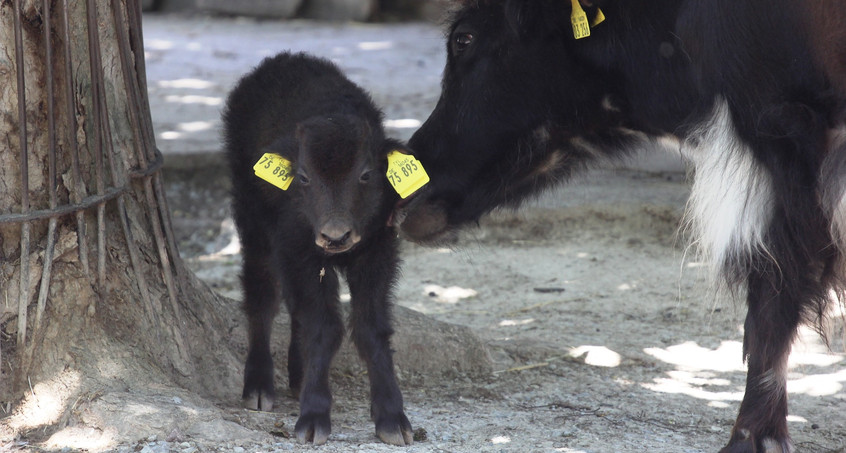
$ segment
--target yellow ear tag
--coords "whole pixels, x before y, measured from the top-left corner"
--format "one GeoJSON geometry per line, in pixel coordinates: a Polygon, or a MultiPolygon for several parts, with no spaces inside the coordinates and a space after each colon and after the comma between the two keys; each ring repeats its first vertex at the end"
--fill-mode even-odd
{"type": "Polygon", "coordinates": [[[422,165],[414,156],[405,154],[398,151],[392,151],[387,155],[388,163],[388,168],[386,174],[389,182],[400,196],[403,200],[430,181],[429,177],[422,165]]]}
{"type": "Polygon", "coordinates": [[[605,20],[605,17],[601,9],[597,8],[597,13],[593,20],[591,22],[589,26],[594,27],[601,23],[605,20]]]}
{"type": "Polygon", "coordinates": [[[575,39],[581,39],[590,36],[590,31],[588,19],[586,14],[578,0],[571,0],[572,5],[571,22],[575,39]]]}
{"type": "Polygon", "coordinates": [[[291,162],[278,154],[270,153],[265,153],[253,167],[256,175],[260,178],[283,190],[287,190],[293,179],[293,167],[291,162]]]}

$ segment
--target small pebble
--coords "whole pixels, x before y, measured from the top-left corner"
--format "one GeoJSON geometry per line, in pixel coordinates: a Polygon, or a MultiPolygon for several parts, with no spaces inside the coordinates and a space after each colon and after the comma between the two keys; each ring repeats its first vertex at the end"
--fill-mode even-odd
{"type": "Polygon", "coordinates": [[[817,424],[815,423],[811,425],[811,428],[815,430],[820,428],[821,427],[817,424]]]}
{"type": "Polygon", "coordinates": [[[413,432],[413,438],[414,442],[422,442],[428,440],[428,434],[425,428],[419,427],[413,432]]]}

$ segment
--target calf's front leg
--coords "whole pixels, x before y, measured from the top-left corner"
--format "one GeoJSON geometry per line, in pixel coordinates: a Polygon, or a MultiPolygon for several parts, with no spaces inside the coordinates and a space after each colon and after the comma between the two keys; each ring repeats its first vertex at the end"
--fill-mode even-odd
{"type": "Polygon", "coordinates": [[[370,381],[371,403],[371,415],[374,422],[376,434],[383,442],[397,446],[411,445],[413,441],[413,433],[411,425],[403,410],[403,398],[396,380],[390,342],[392,332],[390,311],[391,305],[390,294],[398,265],[396,257],[383,257],[376,260],[370,260],[370,266],[359,265],[347,273],[352,299],[352,337],[359,354],[366,364],[370,381]]]}
{"type": "Polygon", "coordinates": [[[338,305],[338,280],[335,271],[327,268],[325,277],[318,281],[315,274],[298,279],[296,285],[292,285],[295,308],[291,312],[296,318],[291,321],[297,324],[300,335],[298,339],[292,339],[292,345],[299,344],[302,367],[302,381],[299,394],[300,406],[300,415],[295,426],[296,438],[302,443],[312,442],[316,445],[324,444],[331,432],[331,422],[330,415],[332,400],[329,384],[329,373],[331,361],[341,344],[344,331],[338,305]]]}

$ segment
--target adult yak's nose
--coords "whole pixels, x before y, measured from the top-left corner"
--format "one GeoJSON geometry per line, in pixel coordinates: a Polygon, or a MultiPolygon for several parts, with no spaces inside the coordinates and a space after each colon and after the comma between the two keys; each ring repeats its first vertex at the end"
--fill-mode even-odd
{"type": "Polygon", "coordinates": [[[350,222],[337,219],[326,222],[318,231],[316,237],[316,244],[326,252],[332,254],[345,252],[351,248],[359,242],[360,236],[354,230],[350,222]]]}

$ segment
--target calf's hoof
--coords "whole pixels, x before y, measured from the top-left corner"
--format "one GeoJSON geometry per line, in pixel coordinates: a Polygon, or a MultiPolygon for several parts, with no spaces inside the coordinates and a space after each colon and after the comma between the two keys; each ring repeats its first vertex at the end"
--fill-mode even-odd
{"type": "Polygon", "coordinates": [[[275,395],[264,391],[257,390],[247,394],[245,390],[242,402],[245,408],[252,410],[270,412],[273,408],[275,399],[275,395]]]}
{"type": "Polygon", "coordinates": [[[407,446],[413,444],[413,431],[410,422],[403,412],[390,416],[385,416],[379,417],[376,421],[376,434],[382,442],[392,445],[401,446],[407,446]]]}
{"type": "Polygon", "coordinates": [[[321,445],[326,442],[331,432],[331,425],[329,413],[322,414],[309,414],[301,415],[295,425],[295,431],[298,441],[303,444],[312,443],[315,445],[321,445]]]}
{"type": "Polygon", "coordinates": [[[276,394],[274,386],[274,371],[272,358],[269,353],[257,353],[251,350],[245,365],[244,374],[244,385],[242,395],[243,405],[248,409],[266,411],[271,411],[274,405],[276,394]]]}
{"type": "Polygon", "coordinates": [[[719,451],[722,453],[794,453],[792,443],[789,438],[778,440],[770,437],[758,438],[754,436],[746,429],[740,429],[735,431],[728,445],[719,451]]]}

